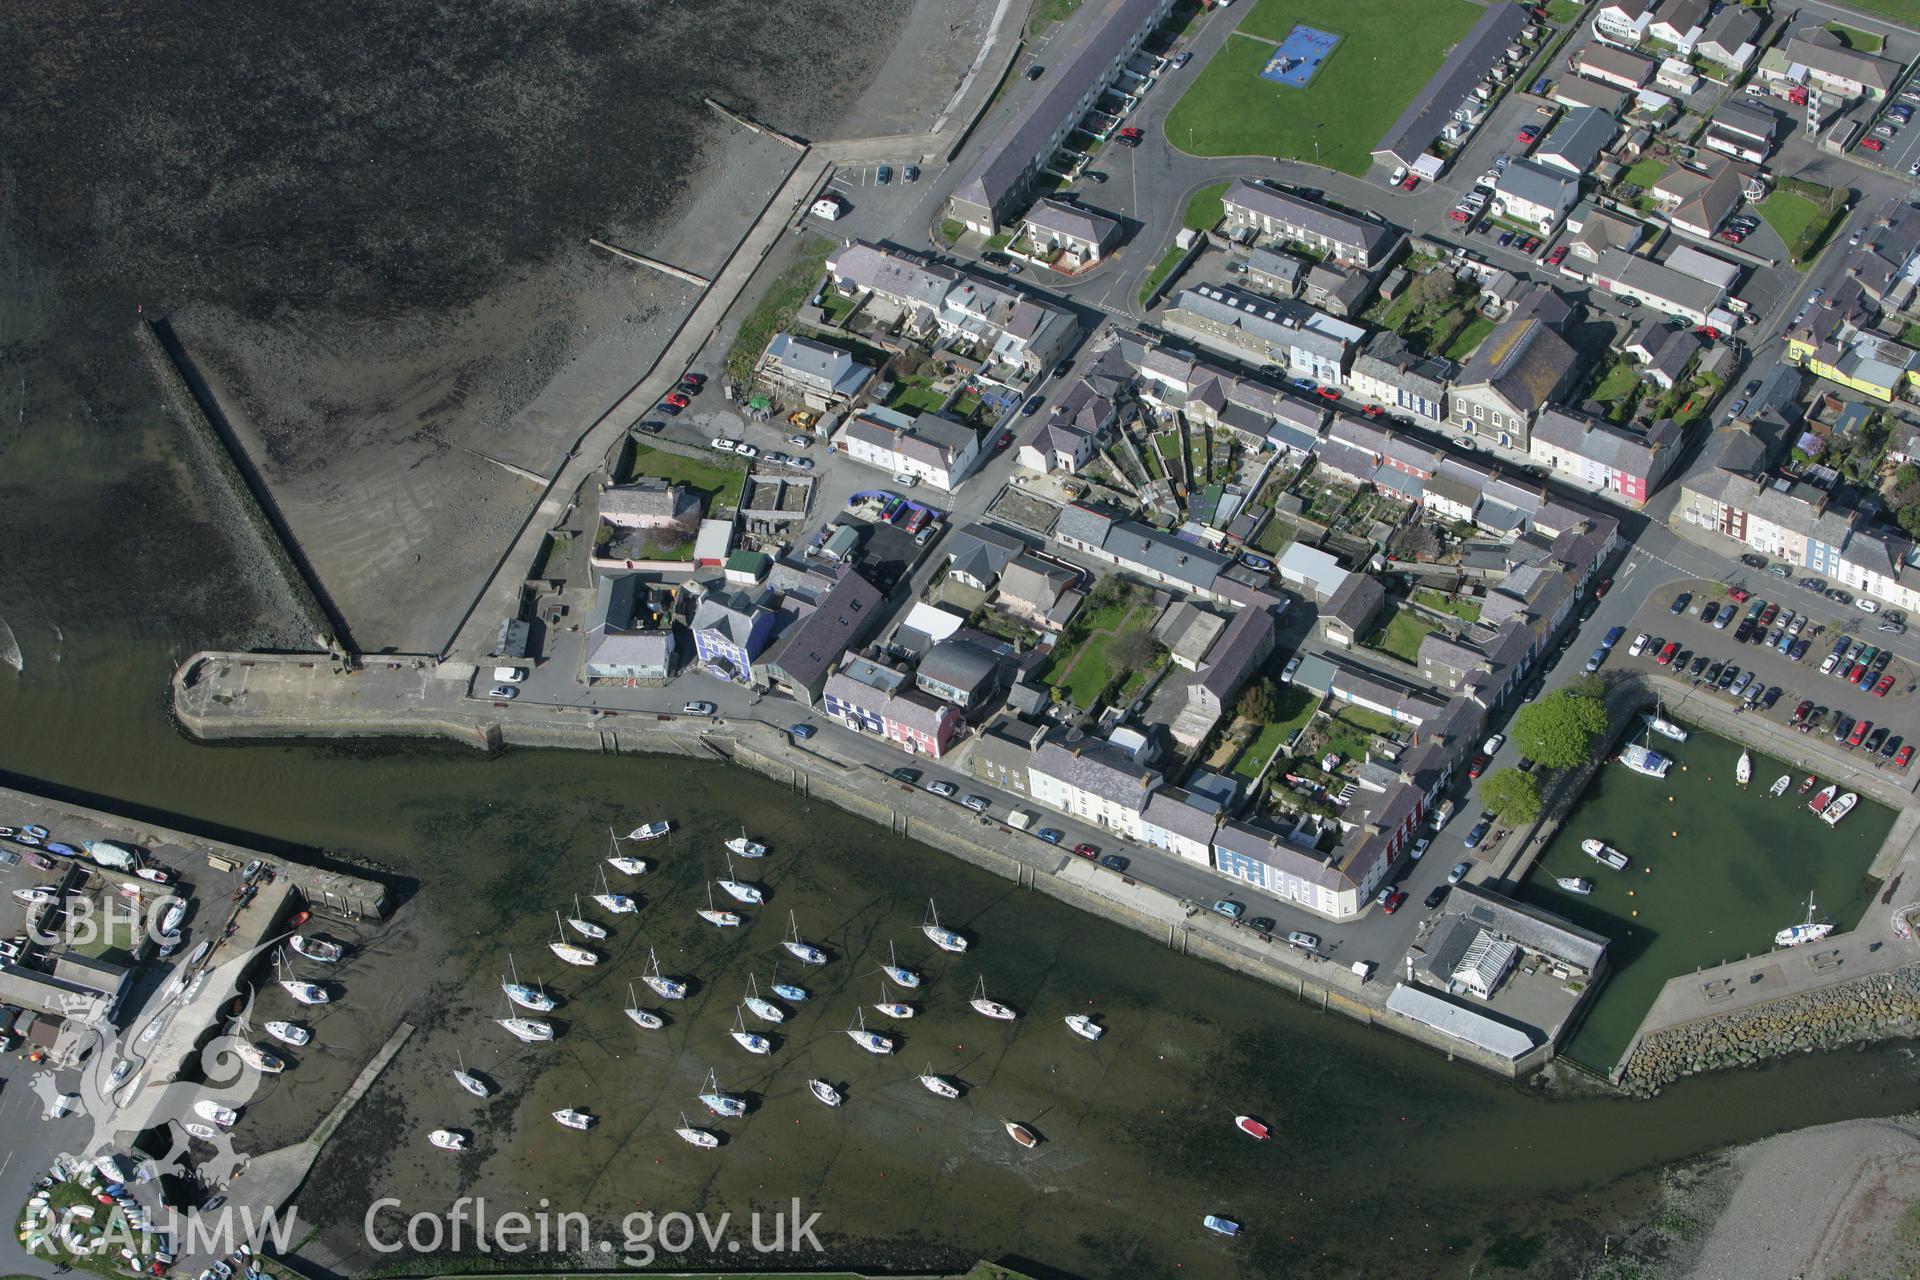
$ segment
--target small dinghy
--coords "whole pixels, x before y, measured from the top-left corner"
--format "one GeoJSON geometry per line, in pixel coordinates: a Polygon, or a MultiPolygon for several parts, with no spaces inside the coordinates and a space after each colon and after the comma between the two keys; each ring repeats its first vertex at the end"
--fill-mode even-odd
{"type": "Polygon", "coordinates": [[[443,1150],[460,1151],[467,1148],[468,1142],[464,1134],[453,1130],[440,1129],[430,1132],[429,1140],[432,1145],[443,1150]]]}
{"type": "Polygon", "coordinates": [[[1064,1020],[1067,1026],[1077,1035],[1090,1041],[1098,1041],[1106,1030],[1085,1014],[1068,1015],[1064,1020]]]}
{"type": "Polygon", "coordinates": [[[181,1126],[189,1135],[204,1141],[213,1142],[218,1138],[218,1132],[211,1125],[195,1122],[186,1122],[181,1126]]]}
{"type": "Polygon", "coordinates": [[[1024,1148],[1030,1149],[1037,1148],[1038,1140],[1034,1133],[1024,1125],[1003,1119],[1002,1123],[1009,1136],[1019,1145],[1024,1148]]]}
{"type": "Polygon", "coordinates": [[[1569,892],[1581,895],[1590,895],[1594,887],[1594,882],[1588,879],[1575,877],[1557,876],[1554,881],[1561,888],[1569,892]]]}
{"type": "Polygon", "coordinates": [[[284,1043],[294,1047],[301,1047],[311,1042],[313,1035],[311,1030],[299,1024],[278,1020],[264,1022],[264,1030],[270,1035],[284,1043]]]}
{"type": "Polygon", "coordinates": [[[825,1079],[809,1079],[808,1086],[813,1096],[829,1107],[838,1107],[842,1105],[843,1095],[825,1079]]]}
{"type": "Polygon", "coordinates": [[[345,947],[340,943],[321,938],[296,934],[291,937],[289,944],[294,952],[308,959],[321,963],[338,963],[345,955],[345,947]]]}
{"type": "Polygon", "coordinates": [[[1808,805],[1811,812],[1821,814],[1838,794],[1838,785],[1830,785],[1813,795],[1808,805]]]}
{"type": "Polygon", "coordinates": [[[1768,793],[1770,797],[1777,798],[1783,795],[1791,784],[1791,775],[1781,775],[1771,786],[1768,793]]]}
{"type": "Polygon", "coordinates": [[[554,1119],[563,1126],[577,1130],[587,1130],[594,1122],[594,1118],[591,1114],[572,1108],[567,1108],[551,1112],[554,1119]]]}
{"type": "Polygon", "coordinates": [[[1805,778],[1797,789],[1796,794],[1804,795],[1813,789],[1817,782],[1817,776],[1810,774],[1805,778]]]}

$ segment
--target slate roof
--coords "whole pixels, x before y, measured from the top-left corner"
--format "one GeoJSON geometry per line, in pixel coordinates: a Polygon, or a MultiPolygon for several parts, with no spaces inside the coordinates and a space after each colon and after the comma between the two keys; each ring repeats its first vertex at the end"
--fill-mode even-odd
{"type": "Polygon", "coordinates": [[[699,499],[686,489],[659,479],[647,478],[628,485],[610,486],[602,491],[599,511],[603,518],[614,519],[620,517],[674,520],[697,515],[700,509],[699,499]]]}
{"type": "Polygon", "coordinates": [[[1455,382],[1459,388],[1487,385],[1515,407],[1532,414],[1545,406],[1555,387],[1572,371],[1578,354],[1539,317],[1518,314],[1500,324],[1478,348],[1455,382]]]}
{"type": "Polygon", "coordinates": [[[1589,67],[1629,80],[1638,85],[1645,85],[1654,75],[1655,64],[1646,58],[1597,42],[1590,42],[1581,49],[1578,55],[1580,62],[1579,71],[1589,67]]]}
{"type": "Polygon", "coordinates": [[[1712,122],[1727,131],[1756,138],[1770,140],[1779,132],[1780,124],[1779,118],[1772,110],[1729,101],[1717,109],[1710,118],[1712,122]]]}
{"type": "Polygon", "coordinates": [[[1062,509],[1053,529],[1055,536],[1072,538],[1100,548],[1117,518],[1077,504],[1070,504],[1062,509]]]}
{"type": "Polygon", "coordinates": [[[767,349],[767,357],[779,363],[783,371],[811,384],[826,388],[836,395],[853,396],[874,372],[855,361],[849,353],[817,341],[783,332],[775,335],[767,349]]]}
{"type": "Polygon", "coordinates": [[[953,569],[989,586],[997,579],[1007,563],[1025,549],[1025,543],[1019,539],[990,526],[976,522],[955,531],[947,545],[948,560],[953,569]]]}
{"type": "Polygon", "coordinates": [[[1352,881],[1338,866],[1324,855],[1287,844],[1278,833],[1237,821],[1229,821],[1222,824],[1214,837],[1215,848],[1256,860],[1270,868],[1293,876],[1307,883],[1336,892],[1352,886],[1352,881]]]}
{"type": "Polygon", "coordinates": [[[1236,207],[1328,239],[1337,244],[1363,249],[1371,257],[1392,243],[1398,233],[1391,225],[1342,212],[1323,204],[1246,179],[1238,179],[1226,193],[1222,201],[1229,214],[1236,207]]]}
{"type": "Polygon", "coordinates": [[[1074,571],[1023,553],[1008,564],[1002,571],[999,588],[1001,597],[1030,605],[1043,612],[1051,608],[1063,592],[1075,584],[1079,576],[1074,571]]]}
{"type": "Polygon", "coordinates": [[[1180,788],[1164,787],[1154,791],[1142,815],[1143,822],[1211,847],[1217,820],[1215,814],[1187,804],[1188,792],[1180,788]]]}
{"type": "Polygon", "coordinates": [[[1386,590],[1380,582],[1368,574],[1356,572],[1348,575],[1346,580],[1319,609],[1320,617],[1333,617],[1357,633],[1374,619],[1386,602],[1386,590]]]}
{"type": "Polygon", "coordinates": [[[1561,917],[1513,899],[1477,884],[1456,885],[1446,909],[1536,951],[1566,960],[1590,972],[1599,966],[1609,942],[1605,937],[1579,927],[1561,917]]]}
{"type": "Polygon", "coordinates": [[[743,647],[748,643],[756,617],[768,611],[744,592],[711,592],[703,597],[696,608],[690,625],[694,631],[713,631],[734,644],[743,647]]]}
{"type": "Polygon", "coordinates": [[[765,662],[779,668],[789,682],[811,689],[822,682],[835,661],[848,649],[854,647],[866,629],[878,621],[881,593],[858,572],[843,570],[838,579],[804,618],[791,628],[765,662]]]}
{"type": "Polygon", "coordinates": [[[1075,241],[1095,244],[1103,249],[1119,237],[1120,224],[1116,221],[1074,204],[1048,198],[1036,201],[1024,217],[1024,223],[1075,241]]]}
{"type": "Polygon", "coordinates": [[[916,671],[916,676],[964,690],[976,689],[993,676],[999,665],[993,654],[961,641],[947,641],[935,645],[922,659],[916,671]]]}
{"type": "Polygon", "coordinates": [[[1741,4],[1729,4],[1708,21],[1700,40],[1696,45],[1696,52],[1711,57],[1717,52],[1734,57],[1743,45],[1751,43],[1758,34],[1763,24],[1762,15],[1753,9],[1741,4]]]}
{"type": "Polygon", "coordinates": [[[1439,70],[1414,95],[1411,103],[1374,148],[1374,154],[1390,154],[1402,163],[1411,165],[1438,139],[1451,114],[1471,93],[1481,78],[1501,61],[1506,46],[1515,41],[1533,19],[1525,10],[1511,3],[1492,3],[1466,36],[1452,48],[1439,70]]]}
{"type": "Polygon", "coordinates": [[[1571,110],[1549,132],[1536,149],[1536,157],[1552,157],[1563,161],[1567,167],[1578,173],[1586,173],[1610,143],[1618,127],[1618,122],[1609,114],[1596,108],[1584,107],[1571,110]]]}
{"type": "Polygon", "coordinates": [[[1224,634],[1208,652],[1199,683],[1225,704],[1270,649],[1270,643],[1277,624],[1268,609],[1250,606],[1239,610],[1228,625],[1224,634]]]}
{"type": "Polygon", "coordinates": [[[1390,330],[1380,330],[1354,360],[1353,372],[1371,377],[1379,381],[1414,391],[1427,398],[1444,404],[1448,385],[1458,371],[1457,364],[1441,357],[1424,355],[1413,352],[1400,335],[1390,330]]]}
{"type": "Polygon", "coordinates": [[[1820,27],[1803,28],[1786,42],[1783,52],[1790,63],[1802,65],[1835,78],[1856,81],[1884,93],[1890,90],[1902,64],[1846,48],[1835,34],[1820,27]]]}
{"type": "Polygon", "coordinates": [[[1678,445],[1681,433],[1670,419],[1662,419],[1642,436],[1611,424],[1551,407],[1540,415],[1533,428],[1533,437],[1585,458],[1634,476],[1649,477],[1656,471],[1655,460],[1662,451],[1670,451],[1678,445]]]}
{"type": "Polygon", "coordinates": [[[1530,160],[1521,160],[1512,164],[1500,177],[1498,188],[1501,196],[1556,210],[1565,210],[1572,207],[1579,197],[1579,183],[1578,178],[1555,169],[1551,169],[1530,160]]]}
{"type": "Polygon", "coordinates": [[[1152,790],[1160,781],[1160,773],[1136,762],[1128,752],[1099,738],[1085,737],[1070,745],[1060,738],[1050,738],[1034,751],[1030,763],[1030,771],[1057,779],[1077,789],[1138,810],[1144,809],[1152,790]]]}

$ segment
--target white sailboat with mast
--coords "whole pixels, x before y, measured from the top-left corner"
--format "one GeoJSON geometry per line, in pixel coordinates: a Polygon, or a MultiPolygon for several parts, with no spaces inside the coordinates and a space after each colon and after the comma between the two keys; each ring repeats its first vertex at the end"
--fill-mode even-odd
{"type": "Polygon", "coordinates": [[[916,1013],[913,1005],[892,1000],[887,984],[883,977],[882,986],[882,999],[873,1005],[877,1012],[885,1016],[897,1019],[911,1019],[916,1013]]]}
{"type": "Polygon", "coordinates": [[[729,1034],[741,1047],[756,1055],[768,1055],[773,1047],[770,1039],[747,1029],[744,1020],[744,1014],[741,1007],[736,1005],[736,1026],[729,1034]]]}
{"type": "Polygon", "coordinates": [[[1810,894],[1806,920],[1802,923],[1776,932],[1774,942],[1776,947],[1789,948],[1820,940],[1830,935],[1835,928],[1831,922],[1816,920],[1816,909],[1813,898],[1810,894]]]}
{"type": "Polygon", "coordinates": [[[755,859],[764,857],[768,850],[766,844],[750,839],[743,825],[740,836],[725,841],[725,849],[744,858],[755,859]]]}
{"type": "Polygon", "coordinates": [[[1749,785],[1752,775],[1752,759],[1749,751],[1744,748],[1736,764],[1735,775],[1736,784],[1743,789],[1749,785]]]}
{"type": "Polygon", "coordinates": [[[629,1004],[625,1010],[628,1017],[642,1029],[657,1030],[664,1028],[665,1022],[661,1016],[646,1010],[639,1008],[635,998],[633,984],[629,981],[629,1004]]]}
{"type": "Polygon", "coordinates": [[[951,953],[964,953],[969,947],[968,940],[955,932],[940,925],[935,903],[930,898],[927,916],[922,926],[923,934],[938,947],[951,953]]]}
{"type": "Polygon", "coordinates": [[[815,966],[824,966],[828,961],[828,957],[824,950],[801,938],[798,930],[796,913],[790,910],[788,936],[781,942],[784,948],[803,963],[815,966]]]}
{"type": "Polygon", "coordinates": [[[663,999],[680,1000],[687,996],[688,990],[685,982],[662,974],[655,949],[649,947],[649,972],[643,972],[642,981],[663,999]]]}
{"type": "Polygon", "coordinates": [[[523,984],[519,981],[513,955],[509,953],[511,979],[503,978],[501,984],[503,992],[512,1003],[536,1012],[550,1012],[557,1008],[557,1001],[540,989],[523,984]]]}
{"type": "Polygon", "coordinates": [[[726,1093],[718,1087],[716,1071],[710,1069],[703,1090],[697,1097],[714,1114],[725,1117],[736,1118],[746,1115],[748,1101],[744,1098],[726,1093]]]}
{"type": "Polygon", "coordinates": [[[639,909],[638,902],[630,896],[612,892],[608,883],[604,868],[598,870],[600,890],[592,895],[594,901],[614,915],[637,913],[639,909]]]}
{"type": "Polygon", "coordinates": [[[645,873],[649,865],[646,860],[622,854],[620,850],[620,838],[610,826],[609,833],[614,852],[605,859],[608,864],[624,874],[637,876],[645,873]]]}
{"type": "Polygon", "coordinates": [[[676,1135],[689,1144],[697,1148],[710,1150],[719,1147],[719,1137],[712,1132],[690,1125],[683,1111],[681,1115],[681,1124],[675,1131],[676,1135]]]}
{"type": "Polygon", "coordinates": [[[865,1028],[862,1010],[855,1008],[855,1019],[846,1030],[846,1034],[860,1047],[870,1053],[884,1056],[894,1052],[895,1043],[891,1037],[865,1028]]]}
{"type": "Polygon", "coordinates": [[[763,1020],[775,1024],[785,1023],[787,1013],[779,1006],[759,995],[755,976],[750,973],[747,982],[747,990],[744,1000],[746,1007],[763,1020]]]}
{"type": "Polygon", "coordinates": [[[920,1083],[930,1092],[947,1099],[959,1099],[961,1092],[956,1084],[944,1077],[932,1072],[930,1061],[923,1072],[918,1077],[920,1083]]]}
{"type": "Polygon", "coordinates": [[[707,887],[709,901],[708,908],[697,910],[697,916],[718,928],[737,927],[742,923],[740,915],[729,910],[720,909],[715,906],[711,882],[707,887]]]}
{"type": "Polygon", "coordinates": [[[608,931],[602,926],[586,919],[580,909],[579,899],[576,893],[574,900],[576,915],[568,918],[566,922],[583,936],[592,941],[603,941],[609,936],[608,931]]]}
{"type": "Polygon", "coordinates": [[[991,1019],[1010,1022],[1017,1019],[1018,1014],[1010,1007],[987,997],[984,976],[980,976],[975,994],[969,1004],[977,1012],[991,1019]]]}
{"type": "Polygon", "coordinates": [[[726,856],[728,877],[718,880],[720,887],[736,901],[748,905],[762,905],[764,901],[764,892],[754,884],[736,879],[729,852],[726,856]]]}
{"type": "Polygon", "coordinates": [[[917,989],[921,984],[921,977],[919,973],[898,963],[894,943],[889,940],[889,961],[882,969],[896,984],[909,989],[917,989]]]}
{"type": "Polygon", "coordinates": [[[495,1021],[523,1043],[541,1043],[553,1040],[555,1035],[552,1025],[544,1020],[523,1017],[515,1013],[510,1002],[506,1006],[507,1016],[495,1021]]]}
{"type": "Polygon", "coordinates": [[[456,1068],[453,1072],[454,1079],[465,1091],[479,1098],[487,1098],[492,1091],[487,1082],[477,1075],[465,1070],[463,1058],[456,1049],[456,1068]]]}
{"type": "MultiPolygon", "coordinates": [[[[548,946],[558,959],[576,967],[593,967],[599,963],[599,956],[593,951],[566,941],[563,927],[558,940],[549,942],[548,946]]],[[[560,923],[559,913],[556,911],[556,924],[560,923]]]]}
{"type": "Polygon", "coordinates": [[[648,841],[664,838],[670,833],[671,823],[667,820],[657,820],[635,828],[624,838],[633,841],[648,841]]]}

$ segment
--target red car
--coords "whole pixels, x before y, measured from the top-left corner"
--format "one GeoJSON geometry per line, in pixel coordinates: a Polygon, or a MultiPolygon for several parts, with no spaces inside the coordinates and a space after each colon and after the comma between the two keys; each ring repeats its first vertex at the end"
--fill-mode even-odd
{"type": "Polygon", "coordinates": [[[1722,335],[1720,331],[1715,327],[1710,325],[1704,325],[1696,328],[1695,333],[1710,340],[1718,340],[1722,335]]]}
{"type": "Polygon", "coordinates": [[[1530,145],[1540,137],[1540,129],[1533,125],[1528,125],[1519,130],[1516,136],[1516,142],[1525,145],[1530,145]]]}
{"type": "Polygon", "coordinates": [[[1906,769],[1912,758],[1914,751],[1913,745],[1908,744],[1902,746],[1896,754],[1893,760],[1895,768],[1906,769]]]}
{"type": "Polygon", "coordinates": [[[1536,252],[1542,243],[1541,239],[1536,236],[1528,236],[1518,247],[1522,253],[1530,255],[1536,252]]]}
{"type": "Polygon", "coordinates": [[[1468,772],[1470,779],[1478,779],[1482,774],[1490,762],[1489,757],[1483,754],[1476,754],[1471,762],[1468,772]]]}
{"type": "Polygon", "coordinates": [[[1546,260],[1546,264],[1550,266],[1557,266],[1564,261],[1568,252],[1568,246],[1562,245],[1553,250],[1546,260]]]}
{"type": "Polygon", "coordinates": [[[1136,127],[1127,127],[1120,130],[1117,139],[1122,143],[1130,146],[1137,145],[1143,138],[1142,130],[1136,127]]]}
{"type": "Polygon", "coordinates": [[[1416,174],[1409,173],[1399,184],[1402,190],[1408,192],[1414,191],[1419,182],[1419,178],[1416,174]]]}
{"type": "Polygon", "coordinates": [[[1091,844],[1083,843],[1075,846],[1072,851],[1077,856],[1091,860],[1097,857],[1098,849],[1091,844]]]}
{"type": "Polygon", "coordinates": [[[1744,603],[1751,598],[1751,592],[1741,587],[1734,587],[1729,589],[1728,594],[1731,600],[1736,603],[1744,603]]]}
{"type": "Polygon", "coordinates": [[[994,443],[993,448],[994,452],[1000,452],[1010,447],[1013,437],[1011,432],[1003,432],[994,443]]]}
{"type": "Polygon", "coordinates": [[[1859,680],[1868,671],[1865,663],[1855,662],[1845,676],[1846,682],[1857,685],[1859,680]]]}
{"type": "Polygon", "coordinates": [[[1670,641],[1661,649],[1655,661],[1660,665],[1671,665],[1673,659],[1679,648],[1679,643],[1675,641],[1670,641]]]}
{"type": "Polygon", "coordinates": [[[1737,230],[1729,230],[1718,233],[1717,238],[1728,243],[1737,244],[1741,243],[1745,237],[1745,233],[1737,230]]]}
{"type": "Polygon", "coordinates": [[[1879,152],[1884,149],[1884,145],[1882,141],[1876,138],[1867,138],[1859,144],[1860,148],[1873,152],[1879,152]]]}
{"type": "Polygon", "coordinates": [[[1872,690],[1873,695],[1879,697],[1885,697],[1894,685],[1894,677],[1890,672],[1882,675],[1875,684],[1872,690]]]}
{"type": "Polygon", "coordinates": [[[707,380],[707,375],[695,372],[686,372],[680,380],[680,385],[696,391],[704,386],[707,380]]]}
{"type": "Polygon", "coordinates": [[[1408,894],[1404,889],[1393,893],[1382,905],[1382,909],[1385,914],[1394,914],[1407,899],[1408,894]]]}
{"type": "Polygon", "coordinates": [[[1872,729],[1872,722],[1862,719],[1856,723],[1853,729],[1847,738],[1846,745],[1850,750],[1859,746],[1863,740],[1872,729]]]}
{"type": "Polygon", "coordinates": [[[1610,589],[1613,584],[1612,579],[1608,578],[1599,581],[1594,587],[1593,594],[1595,599],[1599,599],[1604,597],[1610,589]]]}
{"type": "Polygon", "coordinates": [[[1807,719],[1815,704],[1809,699],[1799,704],[1793,713],[1790,723],[1796,727],[1807,719]]]}
{"type": "Polygon", "coordinates": [[[1376,405],[1369,405],[1362,408],[1362,414],[1369,418],[1379,417],[1384,413],[1384,409],[1380,406],[1376,405]]]}
{"type": "Polygon", "coordinates": [[[684,409],[690,405],[690,398],[680,390],[669,393],[665,399],[665,403],[684,409]]]}
{"type": "Polygon", "coordinates": [[[1468,221],[1471,215],[1464,209],[1456,207],[1450,210],[1448,216],[1453,220],[1464,223],[1468,221]]]}
{"type": "Polygon", "coordinates": [[[1341,393],[1337,389],[1328,387],[1317,387],[1314,394],[1323,399],[1332,402],[1337,402],[1340,398],[1341,393]]]}

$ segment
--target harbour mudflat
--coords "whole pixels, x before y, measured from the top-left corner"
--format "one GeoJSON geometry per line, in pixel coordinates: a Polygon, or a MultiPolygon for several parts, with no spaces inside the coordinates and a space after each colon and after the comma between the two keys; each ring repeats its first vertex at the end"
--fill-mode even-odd
{"type": "Polygon", "coordinates": [[[1734,780],[1742,745],[1692,726],[1686,743],[1638,737],[1675,761],[1665,780],[1646,777],[1612,764],[1602,768],[1525,883],[1524,897],[1610,939],[1611,975],[1567,1049],[1576,1062],[1605,1072],[1615,1065],[1665,981],[1700,967],[1771,949],[1776,931],[1804,920],[1808,897],[1843,929],[1852,927],[1870,903],[1877,884],[1865,874],[1895,820],[1892,811],[1865,799],[1836,827],[1818,821],[1797,791],[1806,774],[1755,751],[1750,784],[1743,790],[1734,780]],[[1626,872],[1610,872],[1579,848],[1586,838],[1599,838],[1633,859],[1626,872]],[[1586,877],[1596,886],[1589,897],[1558,888],[1555,877],[1586,877]],[[1767,791],[1782,773],[1794,779],[1785,795],[1774,799],[1767,791]]]}

